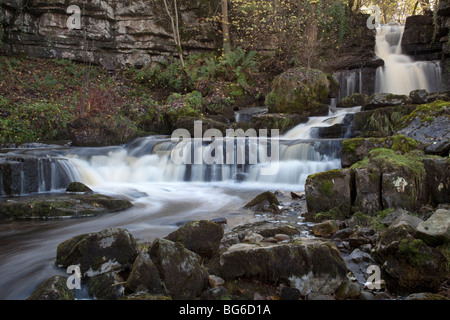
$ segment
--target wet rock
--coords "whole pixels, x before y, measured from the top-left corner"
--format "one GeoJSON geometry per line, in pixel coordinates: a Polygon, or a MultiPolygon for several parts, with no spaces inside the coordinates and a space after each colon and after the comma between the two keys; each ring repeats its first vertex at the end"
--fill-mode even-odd
{"type": "Polygon", "coordinates": [[[347,169],[338,169],[310,175],[306,180],[305,189],[308,212],[312,214],[326,212],[331,210],[337,207],[334,217],[324,216],[328,219],[337,219],[346,217],[351,214],[351,170],[347,169]]]}
{"type": "Polygon", "coordinates": [[[406,105],[406,104],[410,103],[409,97],[405,95],[398,95],[387,93],[375,93],[369,97],[367,102],[362,111],[370,110],[392,106],[406,105]]]}
{"type": "Polygon", "coordinates": [[[430,218],[425,221],[420,222],[417,227],[417,233],[418,237],[425,241],[428,245],[437,245],[445,243],[450,241],[450,210],[438,209],[430,218]]]}
{"type": "Polygon", "coordinates": [[[450,203],[450,161],[448,157],[443,157],[432,156],[428,157],[424,157],[422,161],[426,172],[424,181],[423,182],[423,194],[421,203],[435,206],[446,203],[450,203]]]}
{"type": "Polygon", "coordinates": [[[73,182],[71,183],[70,183],[66,190],[66,192],[83,193],[90,193],[94,191],[84,184],[80,182],[73,182]]]}
{"type": "Polygon", "coordinates": [[[0,218],[5,219],[51,219],[73,217],[83,217],[94,216],[124,210],[133,206],[130,201],[98,194],[69,194],[51,195],[42,194],[44,195],[27,196],[4,199],[0,201],[0,218]]]}
{"type": "Polygon", "coordinates": [[[322,222],[314,225],[312,230],[314,235],[318,237],[322,237],[329,238],[339,230],[339,227],[336,221],[332,220],[329,220],[322,222]]]}
{"type": "Polygon", "coordinates": [[[199,221],[193,221],[189,222],[177,230],[168,235],[165,239],[175,242],[180,242],[187,249],[196,253],[205,258],[211,258],[219,249],[220,243],[224,235],[224,231],[222,225],[210,221],[203,220],[199,221]]]}
{"type": "Polygon", "coordinates": [[[300,290],[286,286],[283,286],[280,291],[280,296],[281,300],[299,300],[301,299],[300,290]]]}
{"type": "Polygon", "coordinates": [[[246,208],[256,212],[260,212],[271,211],[278,213],[279,210],[276,210],[277,206],[280,205],[279,201],[273,193],[269,191],[266,191],[256,197],[244,206],[244,208],[246,208]]]}
{"type": "Polygon", "coordinates": [[[422,293],[416,293],[408,295],[405,299],[406,300],[450,300],[446,297],[438,294],[428,292],[424,292],[422,293]]]}
{"type": "Polygon", "coordinates": [[[75,296],[72,290],[68,289],[67,284],[68,277],[58,276],[53,276],[44,282],[40,285],[38,287],[26,300],[75,300],[75,296]]]}
{"type": "Polygon", "coordinates": [[[230,294],[226,288],[222,286],[220,286],[216,287],[210,288],[203,292],[200,298],[202,300],[228,300],[232,299],[230,294]]]}
{"type": "Polygon", "coordinates": [[[335,294],[335,295],[338,300],[357,299],[359,296],[361,292],[361,286],[357,283],[352,282],[348,281],[344,281],[341,285],[337,290],[335,294]]]}
{"type": "Polygon", "coordinates": [[[198,298],[208,286],[208,272],[201,264],[201,257],[195,253],[184,248],[182,244],[163,239],[156,239],[148,251],[152,260],[158,268],[164,286],[170,296],[176,300],[182,299],[186,300],[198,298]]]}
{"type": "MultiPolygon", "coordinates": [[[[267,114],[260,114],[253,116],[250,122],[251,126],[249,127],[257,130],[279,130],[279,133],[282,134],[293,128],[299,124],[307,121],[308,119],[307,117],[297,114],[273,113],[269,113],[267,114]]],[[[268,132],[270,135],[270,131],[268,132]]]]}
{"type": "Polygon", "coordinates": [[[137,257],[132,267],[129,275],[126,282],[126,290],[137,293],[138,292],[147,292],[150,294],[165,294],[159,273],[158,269],[151,259],[147,252],[141,251],[137,257]]]}
{"type": "Polygon", "coordinates": [[[331,243],[319,239],[303,238],[296,238],[287,243],[283,242],[276,244],[265,243],[255,244],[240,243],[232,246],[222,253],[220,260],[220,265],[215,273],[219,275],[226,280],[232,280],[241,277],[272,281],[286,280],[290,287],[297,288],[303,296],[308,292],[318,292],[326,294],[334,293],[346,276],[346,266],[337,248],[331,243]]]}
{"type": "Polygon", "coordinates": [[[60,276],[53,276],[45,281],[36,288],[33,292],[26,300],[75,300],[75,295],[72,290],[67,287],[67,282],[68,278],[60,276]]]}
{"type": "Polygon", "coordinates": [[[88,282],[89,288],[90,293],[94,299],[103,300],[116,300],[123,296],[124,292],[124,287],[125,283],[122,277],[121,277],[115,272],[109,272],[90,278],[88,282]]]}
{"type": "Polygon", "coordinates": [[[384,226],[388,227],[401,216],[410,214],[409,213],[409,212],[403,209],[398,209],[394,210],[390,211],[392,212],[387,213],[385,217],[381,220],[380,221],[384,226]]]}
{"type": "Polygon", "coordinates": [[[364,252],[359,249],[354,249],[349,256],[344,257],[348,270],[352,272],[359,284],[363,285],[366,283],[368,275],[367,273],[368,267],[372,265],[376,265],[376,263],[369,253],[364,252]]]}
{"type": "Polygon", "coordinates": [[[138,254],[137,244],[131,233],[124,229],[118,228],[110,228],[99,232],[83,234],[76,236],[65,241],[58,245],[56,257],[56,264],[66,268],[71,265],[80,265],[81,273],[84,277],[91,277],[112,271],[120,271],[131,267],[133,264],[138,254]]]}
{"type": "Polygon", "coordinates": [[[356,93],[351,95],[350,95],[340,100],[337,105],[338,108],[350,108],[358,106],[364,107],[367,103],[369,98],[369,96],[365,94],[356,93]]]}
{"type": "Polygon", "coordinates": [[[244,242],[253,243],[258,243],[264,240],[264,237],[258,233],[250,232],[244,237],[244,242]]]}
{"type": "Polygon", "coordinates": [[[450,149],[450,108],[448,102],[440,101],[435,101],[435,102],[417,107],[416,110],[409,115],[402,118],[400,121],[398,133],[414,139],[424,145],[426,153],[444,156],[448,156],[450,149]]]}
{"type": "Polygon", "coordinates": [[[292,238],[288,235],[284,234],[276,234],[274,237],[278,242],[290,240],[292,238]]]}
{"type": "Polygon", "coordinates": [[[418,237],[417,227],[423,220],[409,215],[403,215],[391,224],[387,230],[380,234],[379,238],[373,252],[376,260],[381,266],[382,278],[386,283],[387,288],[392,292],[404,294],[420,291],[437,291],[439,286],[448,278],[446,251],[445,247],[434,247],[428,245],[418,237]]]}
{"type": "Polygon", "coordinates": [[[221,278],[217,276],[213,275],[209,275],[208,279],[210,287],[214,288],[220,286],[221,286],[225,283],[224,279],[221,278]]]}

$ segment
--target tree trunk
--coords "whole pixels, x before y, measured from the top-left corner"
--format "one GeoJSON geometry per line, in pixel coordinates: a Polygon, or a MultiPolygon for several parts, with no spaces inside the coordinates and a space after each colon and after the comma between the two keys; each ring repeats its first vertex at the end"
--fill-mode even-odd
{"type": "Polygon", "coordinates": [[[178,53],[181,65],[183,70],[185,69],[185,65],[184,61],[182,48],[180,35],[179,30],[179,22],[178,11],[177,0],[173,0],[174,6],[175,18],[173,15],[170,11],[167,1],[168,0],[164,0],[164,2],[165,8],[171,23],[174,42],[178,53]]]}
{"type": "Polygon", "coordinates": [[[222,22],[223,42],[223,46],[225,55],[229,54],[231,50],[230,43],[229,20],[228,13],[228,0],[222,0],[222,22]]]}

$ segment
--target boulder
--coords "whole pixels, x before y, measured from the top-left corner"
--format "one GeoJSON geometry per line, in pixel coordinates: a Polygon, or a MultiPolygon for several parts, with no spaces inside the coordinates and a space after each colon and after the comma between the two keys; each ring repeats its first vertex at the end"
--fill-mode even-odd
{"type": "Polygon", "coordinates": [[[424,181],[423,182],[423,193],[421,202],[424,204],[430,203],[432,205],[436,206],[440,204],[450,203],[450,157],[440,157],[432,156],[430,157],[424,157],[422,161],[426,172],[424,181]]]}
{"type": "Polygon", "coordinates": [[[412,113],[407,116],[404,116],[399,122],[399,129],[397,133],[413,139],[424,145],[424,149],[426,153],[444,156],[448,156],[450,149],[450,103],[443,101],[436,101],[432,103],[419,106],[412,113]]]}
{"type": "Polygon", "coordinates": [[[76,119],[68,124],[68,131],[69,137],[72,142],[73,146],[84,147],[90,147],[107,146],[120,145],[128,142],[138,137],[142,134],[131,120],[128,119],[119,115],[115,115],[110,118],[106,118],[98,116],[84,117],[76,119]]]}
{"type": "Polygon", "coordinates": [[[6,201],[0,201],[0,218],[7,219],[43,219],[41,220],[51,219],[73,217],[73,218],[94,216],[124,210],[132,207],[131,201],[125,200],[99,194],[79,194],[58,194],[27,196],[11,198],[6,201]]]}
{"type": "Polygon", "coordinates": [[[267,243],[252,244],[246,243],[235,244],[222,253],[220,259],[220,265],[215,273],[226,280],[233,280],[241,277],[246,278],[271,281],[279,281],[284,279],[293,288],[297,288],[303,296],[312,291],[327,294],[334,293],[346,277],[346,268],[345,263],[336,247],[332,243],[316,238],[296,238],[286,243],[282,242],[277,244],[267,243]]]}
{"type": "Polygon", "coordinates": [[[176,300],[191,300],[199,297],[208,286],[208,271],[202,266],[200,256],[195,253],[184,248],[182,244],[163,239],[156,239],[148,250],[148,254],[157,267],[159,271],[163,285],[171,297],[176,300]]]}
{"type": "Polygon", "coordinates": [[[340,108],[350,108],[358,106],[364,107],[367,103],[369,98],[369,96],[365,94],[356,93],[351,95],[350,95],[342,99],[337,103],[337,107],[340,108]]]}
{"type": "Polygon", "coordinates": [[[347,217],[351,214],[351,169],[336,169],[334,170],[328,171],[311,175],[306,179],[305,189],[308,212],[311,213],[320,213],[329,211],[338,207],[338,211],[333,219],[347,217]]]}
{"type": "Polygon", "coordinates": [[[115,272],[108,272],[93,277],[89,279],[88,283],[90,295],[95,299],[100,300],[116,300],[120,298],[124,295],[124,279],[120,275],[115,272]]]}
{"type": "Polygon", "coordinates": [[[66,190],[66,192],[81,193],[90,193],[94,191],[84,184],[80,182],[73,182],[71,183],[70,183],[66,190]]]}
{"type": "Polygon", "coordinates": [[[140,292],[147,292],[154,295],[165,294],[162,282],[159,274],[159,270],[153,262],[148,253],[144,251],[141,251],[134,262],[129,275],[126,282],[126,287],[127,291],[130,291],[135,293],[140,292]]]}
{"type": "Polygon", "coordinates": [[[338,300],[357,299],[359,296],[361,292],[361,286],[357,283],[349,281],[344,281],[341,285],[337,290],[335,295],[337,299],[338,300]]]}
{"type": "Polygon", "coordinates": [[[284,133],[298,125],[298,124],[306,122],[308,118],[299,114],[270,113],[264,114],[258,114],[253,116],[250,121],[251,128],[258,130],[279,130],[280,134],[284,133]]]}
{"type": "Polygon", "coordinates": [[[277,76],[273,82],[272,90],[266,97],[266,105],[269,109],[269,113],[295,113],[307,116],[326,115],[328,108],[323,106],[327,103],[329,88],[329,83],[326,74],[318,70],[300,67],[289,70],[277,76]]]}
{"type": "Polygon", "coordinates": [[[399,95],[387,93],[375,93],[369,97],[365,106],[361,109],[364,111],[393,106],[397,106],[409,104],[411,102],[409,97],[405,95],[399,95]]]}
{"type": "Polygon", "coordinates": [[[133,236],[127,230],[120,228],[110,228],[97,232],[84,234],[76,236],[65,241],[57,246],[56,264],[66,268],[71,265],[80,265],[81,274],[85,277],[91,277],[112,271],[120,271],[131,267],[133,264],[138,254],[137,244],[133,236]]]}
{"type": "Polygon", "coordinates": [[[403,215],[391,224],[387,230],[380,234],[379,238],[373,252],[374,257],[381,267],[382,275],[382,279],[385,280],[387,287],[391,292],[396,292],[400,294],[407,294],[420,291],[437,291],[439,287],[448,277],[448,250],[445,246],[437,247],[427,245],[424,241],[418,238],[419,234],[417,229],[422,221],[421,219],[410,215],[403,215]]]}
{"type": "Polygon", "coordinates": [[[68,277],[58,276],[53,276],[44,282],[40,285],[36,289],[26,300],[75,300],[75,296],[72,290],[68,289],[67,284],[68,277]]]}
{"type": "Polygon", "coordinates": [[[312,229],[314,235],[318,237],[323,237],[328,238],[330,237],[339,230],[339,226],[335,220],[328,220],[323,222],[315,224],[312,229]]]}
{"type": "Polygon", "coordinates": [[[220,243],[224,235],[223,227],[219,224],[210,221],[202,220],[200,221],[193,221],[189,222],[177,230],[169,234],[165,239],[183,244],[185,248],[198,254],[204,258],[211,258],[219,249],[220,243]]]}
{"type": "Polygon", "coordinates": [[[425,221],[420,222],[417,228],[417,233],[418,237],[422,239],[426,243],[430,245],[437,245],[445,243],[450,241],[450,210],[438,209],[432,216],[425,221]]]}
{"type": "Polygon", "coordinates": [[[263,193],[262,193],[257,196],[252,200],[245,205],[244,208],[259,212],[262,211],[267,211],[272,210],[275,205],[276,209],[279,204],[280,204],[277,198],[272,192],[268,191],[267,191],[263,193]]]}

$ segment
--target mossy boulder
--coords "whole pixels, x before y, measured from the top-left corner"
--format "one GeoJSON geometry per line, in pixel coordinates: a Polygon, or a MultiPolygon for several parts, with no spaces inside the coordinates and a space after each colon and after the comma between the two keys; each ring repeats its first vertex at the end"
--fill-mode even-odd
{"type": "Polygon", "coordinates": [[[177,120],[182,117],[187,117],[201,119],[201,111],[203,100],[202,94],[197,91],[193,91],[193,92],[183,95],[176,93],[174,93],[167,98],[166,103],[164,107],[164,114],[171,129],[173,130],[179,127],[177,125],[177,120]]]}
{"type": "Polygon", "coordinates": [[[262,193],[257,196],[244,206],[244,208],[249,209],[255,211],[267,211],[274,207],[278,206],[279,202],[275,194],[269,191],[265,191],[267,192],[262,193]]]}
{"type": "Polygon", "coordinates": [[[41,284],[36,289],[26,300],[75,300],[75,296],[72,290],[68,289],[67,282],[68,278],[66,277],[56,275],[50,278],[41,284]]]}
{"type": "Polygon", "coordinates": [[[59,244],[57,248],[56,257],[56,265],[61,266],[66,268],[71,265],[79,265],[81,273],[83,277],[92,277],[101,274],[113,271],[122,271],[132,266],[138,254],[137,244],[132,234],[126,230],[121,228],[110,228],[97,232],[84,234],[73,237],[59,244]]]}
{"type": "Polygon", "coordinates": [[[126,282],[126,288],[128,292],[137,293],[142,292],[146,292],[153,295],[165,294],[165,292],[159,273],[158,269],[151,259],[148,253],[142,250],[139,254],[134,263],[132,267],[129,275],[126,282]]]}
{"type": "Polygon", "coordinates": [[[358,106],[364,107],[367,103],[369,98],[366,94],[355,93],[355,94],[350,95],[342,99],[337,103],[337,107],[340,108],[350,108],[358,106]]]}
{"type": "Polygon", "coordinates": [[[311,291],[326,294],[334,293],[346,277],[346,265],[335,245],[331,243],[320,239],[304,238],[295,238],[289,242],[273,244],[262,242],[257,244],[245,243],[235,244],[222,253],[219,267],[216,274],[228,281],[240,278],[244,278],[271,281],[286,281],[291,287],[296,288],[304,295],[311,291]]]}
{"type": "Polygon", "coordinates": [[[450,262],[448,246],[444,245],[436,246],[427,245],[423,240],[419,238],[418,227],[423,222],[420,218],[407,214],[403,214],[392,223],[385,231],[380,234],[373,252],[373,256],[381,266],[382,278],[386,281],[387,287],[391,292],[395,292],[401,294],[408,294],[412,292],[429,291],[436,292],[439,287],[450,275],[448,268],[450,262]]]}
{"type": "Polygon", "coordinates": [[[329,90],[329,82],[326,74],[318,70],[299,67],[288,70],[281,74],[274,79],[272,86],[272,90],[266,97],[266,105],[269,109],[269,113],[297,113],[306,116],[324,115],[328,110],[324,106],[327,102],[329,90]]]}
{"type": "Polygon", "coordinates": [[[343,142],[341,153],[341,164],[343,168],[349,167],[359,161],[363,160],[372,149],[380,148],[391,149],[396,152],[405,153],[414,150],[419,149],[419,144],[414,139],[406,137],[402,135],[395,135],[383,138],[360,138],[348,139],[343,142]]]}
{"type": "Polygon", "coordinates": [[[305,190],[308,212],[310,214],[315,214],[317,219],[318,214],[329,212],[329,214],[322,215],[324,220],[332,219],[336,219],[348,217],[351,215],[351,170],[347,169],[337,169],[315,174],[308,176],[305,186],[305,190]],[[333,215],[330,210],[334,211],[333,215]]]}
{"type": "Polygon", "coordinates": [[[396,106],[410,104],[411,102],[410,98],[405,95],[401,95],[386,93],[375,93],[368,98],[367,102],[363,108],[363,110],[371,110],[379,108],[384,108],[390,106],[396,106]]]}
{"type": "MultiPolygon", "coordinates": [[[[420,199],[425,175],[425,170],[419,154],[414,152],[410,152],[403,155],[397,153],[390,149],[379,148],[371,150],[365,159],[353,165],[351,168],[355,170],[362,168],[372,168],[372,173],[376,175],[376,172],[379,172],[380,190],[382,209],[391,208],[401,208],[414,211],[420,203],[420,199]]],[[[357,194],[359,190],[355,190],[357,194]]]]}
{"type": "Polygon", "coordinates": [[[219,251],[220,243],[224,235],[223,227],[219,224],[210,221],[203,220],[199,221],[190,221],[180,228],[166,236],[165,239],[181,243],[185,248],[198,254],[204,258],[210,258],[219,251]]]}
{"type": "Polygon", "coordinates": [[[424,149],[426,153],[444,156],[448,156],[450,149],[450,102],[443,101],[439,100],[432,103],[426,104],[419,106],[410,114],[400,119],[398,133],[414,139],[424,145],[424,149]]]}
{"type": "Polygon", "coordinates": [[[312,229],[314,235],[318,237],[323,237],[328,238],[330,237],[339,230],[339,228],[338,223],[334,220],[327,220],[320,223],[315,224],[312,229]]]}
{"type": "Polygon", "coordinates": [[[119,145],[126,143],[136,138],[145,134],[137,128],[135,124],[130,120],[120,115],[113,115],[108,117],[100,116],[94,116],[78,118],[68,124],[68,132],[69,138],[74,146],[85,147],[93,147],[119,145]]]}
{"type": "Polygon", "coordinates": [[[77,194],[45,195],[41,195],[17,197],[0,200],[0,219],[39,219],[44,220],[49,219],[68,218],[90,217],[109,213],[124,210],[133,206],[129,201],[99,194],[77,194]]]}
{"type": "Polygon", "coordinates": [[[165,288],[170,296],[176,300],[191,300],[199,297],[208,285],[208,271],[201,265],[201,257],[195,253],[187,249],[180,243],[173,242],[165,239],[156,239],[148,251],[150,257],[157,267],[165,288]]]}
{"type": "Polygon", "coordinates": [[[110,272],[102,274],[90,278],[88,282],[89,290],[90,295],[95,299],[100,300],[116,300],[120,298],[124,295],[124,279],[120,275],[115,272],[110,272]]]}
{"type": "Polygon", "coordinates": [[[70,185],[66,188],[66,192],[83,193],[90,193],[94,191],[84,184],[80,182],[73,182],[69,184],[70,185]]]}

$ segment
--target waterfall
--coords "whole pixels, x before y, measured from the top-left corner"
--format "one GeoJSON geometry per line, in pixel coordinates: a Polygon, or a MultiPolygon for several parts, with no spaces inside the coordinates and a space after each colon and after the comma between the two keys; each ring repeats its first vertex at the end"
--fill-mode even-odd
{"type": "Polygon", "coordinates": [[[441,69],[439,61],[413,61],[411,57],[402,54],[401,43],[404,27],[396,23],[391,23],[377,29],[376,44],[375,50],[378,57],[385,61],[385,66],[377,68],[376,78],[375,91],[379,92],[408,95],[412,91],[418,89],[424,89],[430,92],[436,92],[441,91],[441,69]]]}
{"type": "Polygon", "coordinates": [[[273,174],[267,175],[261,174],[266,165],[262,159],[275,151],[269,142],[263,143],[260,138],[242,137],[238,138],[230,137],[225,137],[214,145],[207,141],[191,141],[183,145],[166,137],[152,137],[140,138],[121,148],[111,148],[100,152],[96,149],[92,149],[92,153],[85,151],[68,153],[67,158],[76,171],[81,181],[93,187],[102,187],[115,184],[177,183],[181,182],[202,183],[242,183],[251,186],[257,185],[265,186],[269,183],[275,185],[295,185],[303,188],[308,175],[319,172],[340,168],[340,150],[342,143],[342,139],[315,139],[311,134],[313,128],[327,127],[342,123],[348,114],[356,112],[358,108],[342,110],[331,110],[328,116],[310,118],[309,122],[301,124],[291,130],[284,135],[276,139],[279,157],[277,171],[273,174]],[[213,163],[195,162],[194,158],[202,159],[206,155],[213,155],[217,161],[213,163]],[[175,163],[171,157],[174,150],[182,155],[183,164],[175,163]],[[232,146],[232,160],[230,162],[228,148],[232,146]]]}

